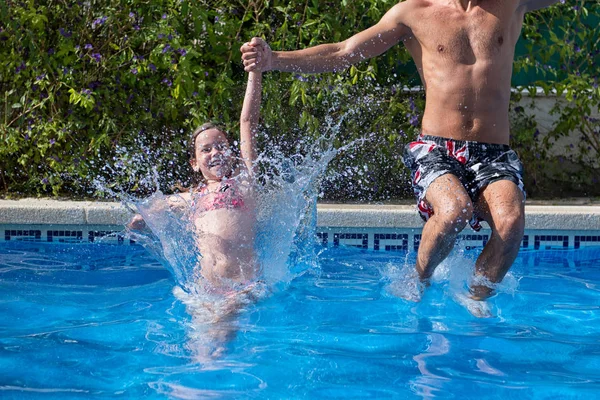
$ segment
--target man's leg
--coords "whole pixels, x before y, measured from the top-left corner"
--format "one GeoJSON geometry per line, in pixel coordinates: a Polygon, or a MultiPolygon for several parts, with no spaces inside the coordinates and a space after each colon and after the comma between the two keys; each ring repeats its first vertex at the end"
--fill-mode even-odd
{"type": "Polygon", "coordinates": [[[446,258],[453,248],[457,235],[462,231],[473,215],[473,205],[470,198],[465,189],[457,177],[451,174],[445,174],[434,180],[427,189],[425,200],[432,206],[434,214],[428,220],[423,229],[417,257],[416,268],[421,280],[429,279],[438,265],[446,258]]]}
{"type": "MultiPolygon", "coordinates": [[[[508,271],[517,256],[524,233],[525,218],[524,213],[524,198],[520,189],[512,182],[508,180],[501,180],[488,185],[482,192],[477,204],[477,212],[490,226],[492,234],[476,263],[476,275],[482,276],[494,283],[500,282],[508,271]]],[[[482,300],[492,295],[492,289],[484,285],[475,285],[471,287],[472,299],[482,300]]]]}

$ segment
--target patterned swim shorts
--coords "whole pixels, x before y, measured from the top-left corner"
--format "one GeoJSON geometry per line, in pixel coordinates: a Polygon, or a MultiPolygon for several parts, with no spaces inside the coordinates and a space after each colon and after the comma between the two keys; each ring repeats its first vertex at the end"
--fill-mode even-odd
{"type": "MultiPolygon", "coordinates": [[[[470,141],[462,141],[427,135],[420,135],[417,140],[406,145],[404,151],[403,160],[406,166],[411,170],[412,184],[417,200],[418,209],[421,216],[426,222],[433,213],[433,208],[424,200],[427,189],[432,182],[439,177],[446,174],[453,174],[459,179],[475,205],[482,190],[491,183],[501,180],[509,180],[516,184],[525,198],[525,192],[522,179],[523,167],[517,155],[508,145],[492,144],[470,141]]],[[[480,223],[483,219],[473,214],[473,219],[469,222],[472,228],[477,231],[481,229],[480,223]]]]}

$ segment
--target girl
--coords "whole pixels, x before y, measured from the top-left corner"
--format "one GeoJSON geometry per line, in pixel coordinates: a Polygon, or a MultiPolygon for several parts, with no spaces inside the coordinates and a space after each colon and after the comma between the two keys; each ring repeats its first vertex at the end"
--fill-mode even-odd
{"type": "MultiPolygon", "coordinates": [[[[254,246],[256,230],[256,217],[254,189],[254,162],[256,158],[256,146],[255,139],[261,99],[262,81],[261,72],[251,72],[248,76],[247,87],[240,119],[240,140],[239,149],[240,157],[236,157],[236,144],[222,127],[211,123],[204,124],[193,132],[190,142],[190,164],[194,172],[201,177],[199,184],[188,192],[167,197],[167,201],[172,209],[183,213],[184,217],[189,218],[194,228],[198,249],[202,256],[200,263],[200,274],[208,284],[207,290],[215,292],[225,293],[241,285],[245,286],[255,281],[259,272],[254,246]]],[[[142,230],[147,228],[141,215],[136,215],[128,225],[131,230],[142,230]]]]}

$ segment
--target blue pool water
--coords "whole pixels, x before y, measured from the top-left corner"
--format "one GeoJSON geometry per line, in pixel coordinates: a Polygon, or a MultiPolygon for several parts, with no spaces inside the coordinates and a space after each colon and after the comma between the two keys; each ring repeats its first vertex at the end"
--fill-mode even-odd
{"type": "MultiPolygon", "coordinates": [[[[83,245],[47,245],[35,243],[0,243],[0,398],[9,398],[301,398],[402,398],[590,399],[600,394],[600,248],[521,253],[505,285],[491,302],[496,318],[476,319],[454,300],[453,263],[443,268],[419,304],[388,295],[391,271],[408,266],[415,255],[344,248],[323,250],[319,256],[320,269],[297,277],[286,287],[247,307],[237,318],[207,326],[197,326],[184,305],[173,294],[174,281],[170,273],[139,246],[83,245]],[[226,332],[225,350],[217,357],[203,357],[203,347],[211,344],[204,336],[226,332]]],[[[463,253],[455,264],[462,265],[473,256],[463,253]]]]}

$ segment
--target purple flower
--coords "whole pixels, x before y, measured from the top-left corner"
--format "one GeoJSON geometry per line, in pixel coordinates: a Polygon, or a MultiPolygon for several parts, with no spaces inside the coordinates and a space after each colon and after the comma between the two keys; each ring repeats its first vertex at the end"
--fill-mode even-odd
{"type": "Polygon", "coordinates": [[[47,53],[49,54],[47,55],[52,55],[56,52],[55,51],[53,48],[49,48],[51,49],[48,49],[47,53]]]}
{"type": "Polygon", "coordinates": [[[26,66],[24,62],[20,62],[22,63],[15,69],[15,73],[19,73],[25,69],[26,69],[26,66]]]}
{"type": "Polygon", "coordinates": [[[185,56],[187,53],[187,51],[183,48],[181,48],[177,50],[178,52],[181,56],[185,56]]]}
{"type": "Polygon", "coordinates": [[[46,178],[43,178],[41,181],[41,182],[43,185],[47,185],[49,182],[50,181],[46,178]]]}
{"type": "Polygon", "coordinates": [[[135,14],[132,12],[129,13],[129,18],[135,18],[135,14]]]}
{"type": "Polygon", "coordinates": [[[50,138],[49,143],[51,146],[55,144],[55,139],[51,139],[50,138]]]}
{"type": "Polygon", "coordinates": [[[97,53],[93,53],[91,56],[95,61],[99,63],[100,62],[102,57],[101,54],[97,53]]]}
{"type": "Polygon", "coordinates": [[[139,25],[137,25],[137,24],[133,26],[134,30],[139,31],[141,29],[139,25]]]}
{"type": "Polygon", "coordinates": [[[412,115],[409,122],[410,122],[411,125],[416,127],[417,126],[419,125],[419,116],[417,115],[412,115]]]}
{"type": "Polygon", "coordinates": [[[162,39],[166,36],[163,34],[159,34],[157,35],[158,39],[162,39]]]}
{"type": "Polygon", "coordinates": [[[84,48],[84,49],[89,50],[93,49],[93,48],[92,44],[89,44],[89,43],[85,45],[84,48]]]}
{"type": "Polygon", "coordinates": [[[135,75],[139,74],[138,73],[138,69],[137,68],[133,68],[132,70],[131,68],[131,73],[135,75]]]}
{"type": "Polygon", "coordinates": [[[162,15],[162,19],[167,19],[167,14],[166,13],[162,15]]]}
{"type": "Polygon", "coordinates": [[[219,17],[217,16],[216,15],[214,21],[215,23],[219,22],[219,17]]]}
{"type": "Polygon", "coordinates": [[[198,92],[196,91],[195,90],[192,94],[193,97],[197,97],[198,96],[198,92]]]}
{"type": "Polygon", "coordinates": [[[157,68],[156,67],[153,63],[151,63],[148,65],[149,69],[153,72],[156,72],[157,68]]]}
{"type": "Polygon", "coordinates": [[[209,72],[205,71],[205,77],[208,77],[209,76],[209,72]]]}
{"type": "Polygon", "coordinates": [[[97,27],[95,26],[103,25],[106,21],[107,19],[108,18],[103,16],[103,17],[97,19],[92,22],[92,28],[94,29],[97,27]]]}
{"type": "Polygon", "coordinates": [[[163,54],[167,52],[171,49],[171,47],[168,43],[167,46],[166,44],[162,51],[163,54]]]}
{"type": "Polygon", "coordinates": [[[42,74],[36,77],[37,82],[38,81],[43,79],[47,76],[46,75],[45,73],[42,74]]]}
{"type": "Polygon", "coordinates": [[[170,87],[172,84],[172,83],[168,78],[164,78],[162,81],[162,83],[163,83],[170,87]]]}
{"type": "Polygon", "coordinates": [[[63,28],[59,28],[59,32],[62,36],[66,38],[70,38],[72,35],[72,33],[70,32],[65,31],[63,28]]]}

